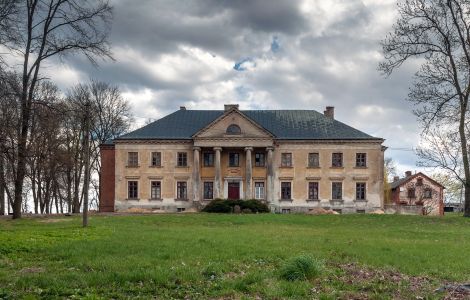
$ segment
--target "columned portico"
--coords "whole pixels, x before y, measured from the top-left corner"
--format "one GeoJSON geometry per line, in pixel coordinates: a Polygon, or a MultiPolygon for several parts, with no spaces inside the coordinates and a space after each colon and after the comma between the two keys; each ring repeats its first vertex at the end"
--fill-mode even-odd
{"type": "Polygon", "coordinates": [[[252,194],[252,154],[253,148],[251,147],[245,147],[246,159],[246,167],[245,174],[246,188],[245,199],[251,199],[253,195],[252,194]]]}
{"type": "Polygon", "coordinates": [[[194,147],[193,150],[193,170],[192,174],[193,184],[193,201],[200,201],[200,194],[201,196],[200,189],[200,166],[200,147],[194,147]]]}
{"type": "Polygon", "coordinates": [[[220,147],[214,147],[213,149],[215,152],[215,174],[214,193],[214,197],[217,198],[223,198],[222,192],[221,181],[222,177],[221,172],[221,154],[222,148],[220,147]]]}

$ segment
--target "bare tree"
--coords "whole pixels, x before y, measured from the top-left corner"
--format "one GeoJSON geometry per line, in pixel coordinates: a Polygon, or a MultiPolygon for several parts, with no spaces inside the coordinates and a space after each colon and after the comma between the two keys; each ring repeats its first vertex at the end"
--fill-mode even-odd
{"type": "Polygon", "coordinates": [[[26,174],[27,142],[31,119],[31,112],[34,92],[40,79],[40,72],[43,61],[55,56],[62,56],[73,53],[83,53],[94,65],[99,57],[111,58],[109,46],[107,41],[112,13],[112,9],[106,0],[26,0],[18,3],[16,29],[12,35],[18,35],[19,39],[7,38],[2,41],[7,47],[22,58],[21,83],[22,87],[20,97],[21,111],[18,142],[16,148],[17,160],[15,177],[14,181],[15,192],[13,204],[13,218],[20,218],[23,196],[23,185],[26,174]]]}
{"type": "Polygon", "coordinates": [[[379,67],[385,74],[390,74],[408,60],[418,58],[424,61],[416,74],[414,83],[409,94],[409,100],[415,104],[417,108],[414,112],[420,121],[426,134],[433,127],[439,129],[446,124],[455,124],[458,129],[458,141],[460,146],[464,187],[465,185],[465,208],[464,216],[470,217],[470,169],[467,136],[468,102],[470,94],[470,33],[470,2],[455,0],[404,0],[399,3],[398,8],[399,16],[391,32],[382,43],[385,60],[379,67]]]}

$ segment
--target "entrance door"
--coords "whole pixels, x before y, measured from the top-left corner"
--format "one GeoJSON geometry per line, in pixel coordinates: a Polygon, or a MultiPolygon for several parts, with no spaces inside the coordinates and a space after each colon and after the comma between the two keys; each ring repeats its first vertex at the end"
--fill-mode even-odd
{"type": "Polygon", "coordinates": [[[228,199],[239,199],[240,197],[240,182],[229,182],[228,185],[228,199]]]}

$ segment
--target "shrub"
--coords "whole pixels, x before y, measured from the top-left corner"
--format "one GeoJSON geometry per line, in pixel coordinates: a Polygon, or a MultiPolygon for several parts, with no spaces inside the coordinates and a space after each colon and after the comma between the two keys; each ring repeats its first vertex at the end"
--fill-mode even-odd
{"type": "Polygon", "coordinates": [[[280,278],[290,281],[303,280],[311,279],[319,276],[323,269],[323,265],[322,262],[309,256],[305,255],[300,255],[302,256],[295,257],[289,260],[284,263],[280,270],[280,278]]]}
{"type": "Polygon", "coordinates": [[[215,199],[208,203],[202,210],[203,212],[218,213],[230,213],[232,209],[225,200],[219,199],[215,199]]]}
{"type": "Polygon", "coordinates": [[[253,199],[249,200],[243,201],[243,204],[242,209],[247,208],[245,209],[249,209],[254,213],[266,213],[270,212],[270,210],[268,206],[260,201],[255,199],[253,199]]]}
{"type": "Polygon", "coordinates": [[[260,201],[255,199],[249,200],[243,201],[245,200],[235,200],[219,199],[215,199],[208,203],[202,210],[203,212],[216,213],[229,213],[234,212],[239,210],[244,213],[263,213],[270,212],[269,207],[265,204],[260,201]]]}

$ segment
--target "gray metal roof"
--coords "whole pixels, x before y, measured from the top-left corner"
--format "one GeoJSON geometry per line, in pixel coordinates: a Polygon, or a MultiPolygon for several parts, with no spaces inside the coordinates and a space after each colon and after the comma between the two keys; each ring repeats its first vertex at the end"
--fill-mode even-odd
{"type": "MultiPolygon", "coordinates": [[[[298,140],[301,139],[324,140],[333,139],[378,139],[336,120],[331,119],[316,111],[312,110],[242,110],[240,112],[274,135],[276,139],[298,140]]],[[[191,139],[193,135],[224,114],[224,110],[179,110],[141,128],[117,138],[117,140],[136,139],[191,139]]]]}

